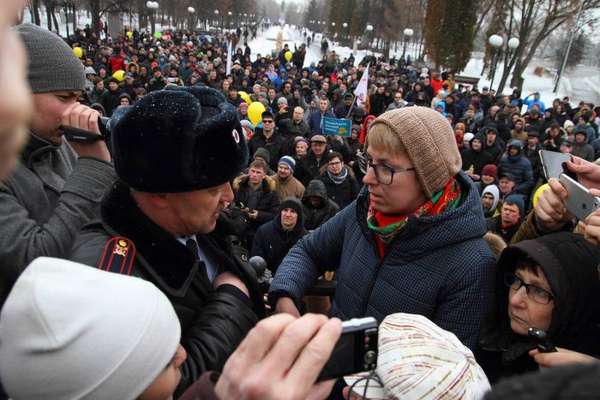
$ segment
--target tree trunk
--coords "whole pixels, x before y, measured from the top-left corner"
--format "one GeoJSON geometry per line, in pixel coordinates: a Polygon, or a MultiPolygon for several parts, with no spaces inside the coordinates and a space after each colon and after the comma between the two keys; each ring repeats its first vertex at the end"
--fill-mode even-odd
{"type": "Polygon", "coordinates": [[[54,6],[52,8],[51,14],[53,22],[56,28],[56,32],[59,36],[61,35],[60,31],[60,27],[58,21],[56,17],[54,6]]]}
{"type": "Polygon", "coordinates": [[[45,6],[46,10],[47,20],[47,26],[48,30],[52,31],[52,23],[53,25],[52,16],[52,8],[49,2],[46,2],[45,6]]]}
{"type": "Polygon", "coordinates": [[[41,25],[41,20],[40,16],[39,7],[40,5],[39,0],[32,0],[30,10],[32,14],[32,19],[33,23],[39,26],[41,25]]]}
{"type": "Polygon", "coordinates": [[[72,19],[73,33],[75,34],[77,30],[77,9],[74,3],[71,6],[72,10],[73,20],[72,19]]]}
{"type": "Polygon", "coordinates": [[[90,7],[92,19],[91,30],[96,33],[99,38],[100,34],[100,0],[90,0],[90,7]]]}

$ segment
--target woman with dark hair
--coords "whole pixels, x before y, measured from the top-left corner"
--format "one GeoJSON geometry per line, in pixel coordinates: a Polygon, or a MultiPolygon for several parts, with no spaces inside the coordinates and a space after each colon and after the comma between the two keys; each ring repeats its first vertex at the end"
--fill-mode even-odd
{"type": "Polygon", "coordinates": [[[530,328],[545,331],[550,341],[556,346],[594,356],[600,354],[600,330],[597,324],[600,299],[598,264],[600,260],[600,249],[586,241],[582,235],[560,232],[517,243],[504,250],[498,262],[495,291],[496,299],[496,308],[481,333],[477,358],[492,384],[501,378],[539,369],[538,365],[529,353],[538,343],[527,334],[530,328]]]}

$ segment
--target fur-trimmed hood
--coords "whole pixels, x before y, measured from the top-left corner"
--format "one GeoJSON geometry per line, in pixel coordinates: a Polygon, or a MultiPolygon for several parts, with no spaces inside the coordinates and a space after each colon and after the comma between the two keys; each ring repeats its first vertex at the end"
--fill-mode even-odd
{"type": "MultiPolygon", "coordinates": [[[[232,182],[232,187],[234,191],[238,191],[242,186],[249,186],[249,174],[242,174],[234,179],[233,184],[232,182]]],[[[276,192],[276,181],[271,177],[265,174],[262,184],[262,189],[265,193],[270,192],[276,192]]]]}

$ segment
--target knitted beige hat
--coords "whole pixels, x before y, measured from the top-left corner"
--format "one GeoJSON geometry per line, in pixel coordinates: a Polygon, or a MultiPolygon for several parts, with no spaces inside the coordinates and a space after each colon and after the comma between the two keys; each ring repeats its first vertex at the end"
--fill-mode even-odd
{"type": "Polygon", "coordinates": [[[457,146],[453,131],[448,121],[438,112],[430,108],[414,106],[401,108],[386,112],[373,121],[369,129],[369,133],[375,129],[387,128],[398,136],[404,148],[399,150],[406,152],[416,170],[417,176],[425,194],[429,199],[435,193],[441,190],[451,177],[455,176],[461,169],[462,165],[461,157],[457,146]]]}

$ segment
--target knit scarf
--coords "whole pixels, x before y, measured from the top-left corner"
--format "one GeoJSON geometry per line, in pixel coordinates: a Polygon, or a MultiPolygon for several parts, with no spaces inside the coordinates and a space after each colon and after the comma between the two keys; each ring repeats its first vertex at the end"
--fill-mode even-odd
{"type": "Polygon", "coordinates": [[[406,215],[393,215],[387,214],[377,211],[369,204],[367,219],[368,226],[375,234],[377,245],[382,258],[385,254],[386,246],[403,230],[409,218],[413,216],[417,218],[429,216],[436,216],[444,212],[456,209],[460,204],[462,195],[460,186],[455,178],[451,178],[444,187],[444,188],[433,195],[431,199],[419,207],[413,212],[406,215]]]}
{"type": "Polygon", "coordinates": [[[334,183],[334,184],[339,185],[343,183],[346,178],[348,174],[347,168],[343,168],[341,174],[336,176],[330,173],[328,169],[326,172],[329,177],[334,183]]]}

